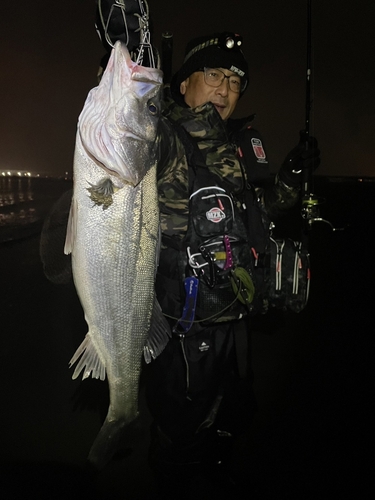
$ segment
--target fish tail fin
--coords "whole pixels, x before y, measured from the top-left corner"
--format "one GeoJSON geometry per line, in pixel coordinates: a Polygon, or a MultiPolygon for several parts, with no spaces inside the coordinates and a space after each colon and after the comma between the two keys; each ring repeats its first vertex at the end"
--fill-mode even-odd
{"type": "Polygon", "coordinates": [[[104,365],[100,359],[94,346],[91,341],[91,338],[88,333],[69,362],[69,368],[79,359],[78,363],[73,374],[72,379],[76,379],[83,370],[82,379],[88,378],[91,374],[93,378],[105,380],[106,371],[104,365]]]}
{"type": "Polygon", "coordinates": [[[133,443],[134,445],[140,431],[142,430],[138,418],[129,423],[126,419],[110,420],[107,417],[100,430],[90,450],[88,457],[88,462],[97,470],[101,470],[108,464],[115,454],[121,447],[124,441],[124,434],[128,437],[127,441],[128,445],[133,443]],[[126,433],[124,430],[126,427],[126,433]]]}

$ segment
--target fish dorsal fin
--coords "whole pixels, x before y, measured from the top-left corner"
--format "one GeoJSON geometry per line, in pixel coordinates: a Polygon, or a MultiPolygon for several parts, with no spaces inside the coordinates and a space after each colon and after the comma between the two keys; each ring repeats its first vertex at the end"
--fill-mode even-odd
{"type": "Polygon", "coordinates": [[[86,334],[85,338],[76,351],[69,363],[69,368],[79,359],[78,363],[73,374],[72,379],[76,379],[83,370],[82,380],[91,376],[96,379],[105,380],[106,371],[104,365],[99,358],[96,350],[93,344],[92,344],[90,335],[86,334]]]}
{"type": "Polygon", "coordinates": [[[171,336],[171,332],[170,327],[166,319],[163,315],[161,308],[155,297],[151,320],[151,325],[148,337],[144,349],[144,356],[146,363],[150,363],[154,359],[163,351],[171,336]]]}

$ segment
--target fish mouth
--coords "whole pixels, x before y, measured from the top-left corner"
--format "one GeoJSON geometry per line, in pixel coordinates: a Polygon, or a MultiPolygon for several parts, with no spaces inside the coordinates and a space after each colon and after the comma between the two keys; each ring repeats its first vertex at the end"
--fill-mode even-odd
{"type": "Polygon", "coordinates": [[[144,141],[145,139],[145,137],[141,137],[141,136],[135,134],[135,133],[128,131],[127,130],[126,135],[125,133],[126,139],[132,139],[136,141],[144,141]]]}

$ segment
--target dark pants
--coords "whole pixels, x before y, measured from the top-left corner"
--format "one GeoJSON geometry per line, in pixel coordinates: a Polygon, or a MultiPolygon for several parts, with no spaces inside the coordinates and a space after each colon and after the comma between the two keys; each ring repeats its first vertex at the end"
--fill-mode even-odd
{"type": "Polygon", "coordinates": [[[175,469],[181,479],[181,469],[192,475],[192,469],[222,462],[228,457],[234,438],[245,431],[249,427],[255,407],[254,398],[251,385],[251,376],[239,377],[236,342],[237,330],[245,325],[239,321],[233,323],[220,323],[207,327],[195,324],[186,337],[174,336],[160,356],[146,367],[146,397],[149,409],[154,420],[150,451],[150,466],[158,472],[175,469]]]}

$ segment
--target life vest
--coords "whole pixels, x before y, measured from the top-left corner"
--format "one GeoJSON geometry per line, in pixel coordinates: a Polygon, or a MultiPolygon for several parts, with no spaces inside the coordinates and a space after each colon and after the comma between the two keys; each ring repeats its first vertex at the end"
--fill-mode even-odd
{"type": "MultiPolygon", "coordinates": [[[[163,246],[157,275],[156,288],[158,299],[164,313],[176,320],[176,328],[188,331],[193,322],[198,321],[208,324],[216,322],[237,319],[244,315],[257,312],[258,306],[256,299],[257,293],[253,272],[256,259],[248,229],[246,211],[237,198],[235,199],[218,176],[212,174],[205,164],[197,146],[192,147],[192,138],[180,127],[177,132],[181,140],[186,147],[189,169],[189,210],[188,229],[182,241],[164,235],[162,241],[163,246]]],[[[247,202],[255,206],[256,202],[253,190],[248,189],[246,196],[247,202]]],[[[259,206],[255,215],[264,234],[259,206]]]]}

